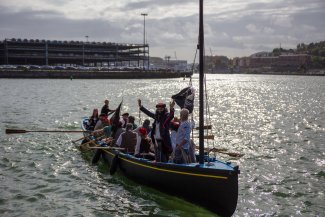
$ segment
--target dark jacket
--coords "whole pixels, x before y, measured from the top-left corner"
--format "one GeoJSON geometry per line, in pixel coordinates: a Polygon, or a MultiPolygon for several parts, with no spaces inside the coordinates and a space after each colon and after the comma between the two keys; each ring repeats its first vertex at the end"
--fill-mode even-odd
{"type": "MultiPolygon", "coordinates": [[[[174,109],[172,108],[170,112],[165,112],[160,120],[160,132],[163,142],[162,152],[169,153],[169,155],[172,151],[172,148],[170,134],[169,130],[170,122],[174,117],[174,109]]],[[[158,121],[156,115],[148,110],[142,106],[141,105],[140,110],[150,117],[154,119],[153,127],[151,133],[151,137],[153,142],[155,141],[154,137],[155,133],[156,125],[158,121]]]]}
{"type": "Polygon", "coordinates": [[[114,111],[114,110],[109,109],[108,105],[104,105],[101,110],[101,115],[102,113],[108,115],[109,112],[114,111]]]}

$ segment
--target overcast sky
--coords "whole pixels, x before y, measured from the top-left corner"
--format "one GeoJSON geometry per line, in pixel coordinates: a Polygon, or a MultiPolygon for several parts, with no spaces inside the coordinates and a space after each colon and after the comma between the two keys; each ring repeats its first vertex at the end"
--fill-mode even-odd
{"type": "MultiPolygon", "coordinates": [[[[89,36],[89,41],[128,43],[143,43],[143,17],[140,13],[148,13],[146,20],[146,29],[147,41],[150,47],[150,55],[162,57],[169,55],[173,59],[183,59],[193,62],[198,36],[198,6],[199,0],[0,0],[0,40],[8,38],[46,39],[55,40],[86,40],[85,36],[89,36]]],[[[298,43],[307,43],[325,40],[325,0],[205,0],[205,28],[205,47],[207,55],[224,55],[229,57],[246,56],[259,51],[270,51],[281,44],[282,48],[295,48],[298,43]]]]}

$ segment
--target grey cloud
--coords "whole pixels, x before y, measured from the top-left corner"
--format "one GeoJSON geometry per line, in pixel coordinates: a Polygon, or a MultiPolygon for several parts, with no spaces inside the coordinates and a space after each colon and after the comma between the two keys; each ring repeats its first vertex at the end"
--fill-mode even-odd
{"type": "MultiPolygon", "coordinates": [[[[103,41],[111,41],[111,39],[120,39],[119,35],[121,31],[121,26],[115,26],[104,20],[76,20],[66,19],[62,14],[51,11],[22,11],[14,13],[8,13],[6,8],[0,8],[0,33],[7,38],[33,38],[59,40],[85,40],[85,35],[88,35],[90,40],[103,41]]],[[[113,42],[122,42],[124,41],[117,40],[113,42]]]]}
{"type": "Polygon", "coordinates": [[[126,5],[121,9],[128,10],[143,9],[159,7],[168,6],[172,5],[181,7],[186,4],[188,4],[192,2],[196,3],[199,1],[195,0],[185,0],[187,1],[181,0],[147,0],[143,1],[133,2],[126,5]]]}
{"type": "MultiPolygon", "coordinates": [[[[281,43],[285,46],[293,46],[302,42],[307,43],[324,40],[325,32],[324,26],[325,14],[325,3],[321,0],[314,0],[307,2],[300,0],[289,0],[266,3],[255,3],[249,4],[243,9],[230,9],[226,11],[207,13],[205,17],[206,49],[219,50],[231,50],[234,56],[240,53],[265,50],[271,50],[281,43]]],[[[10,12],[9,8],[0,7],[0,37],[33,38],[63,40],[85,40],[85,35],[89,35],[90,41],[107,41],[125,43],[143,43],[143,21],[140,16],[136,19],[132,19],[125,16],[113,22],[109,20],[95,19],[72,20],[67,18],[61,13],[49,10],[41,11],[23,10],[19,12],[10,12]]],[[[198,15],[185,16],[180,14],[178,17],[156,18],[149,16],[146,20],[147,39],[152,50],[163,49],[168,51],[182,50],[179,56],[191,60],[198,38],[198,15]]],[[[172,0],[153,0],[151,1],[143,1],[127,4],[123,8],[115,9],[127,13],[138,9],[149,8],[149,13],[153,13],[155,8],[170,6],[180,7],[184,4],[198,3],[196,1],[172,0]]]]}

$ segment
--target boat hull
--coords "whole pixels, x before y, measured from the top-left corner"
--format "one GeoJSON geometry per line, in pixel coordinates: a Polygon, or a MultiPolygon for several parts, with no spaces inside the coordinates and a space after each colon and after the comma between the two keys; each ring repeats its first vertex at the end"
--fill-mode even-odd
{"type": "Polygon", "coordinates": [[[238,195],[238,170],[227,170],[211,168],[205,166],[201,167],[199,164],[183,165],[164,163],[155,163],[144,159],[140,159],[114,150],[105,150],[103,156],[103,157],[110,168],[114,157],[118,154],[118,169],[128,178],[138,183],[151,187],[168,194],[177,196],[195,204],[199,205],[221,216],[231,216],[234,212],[236,208],[238,195]]]}

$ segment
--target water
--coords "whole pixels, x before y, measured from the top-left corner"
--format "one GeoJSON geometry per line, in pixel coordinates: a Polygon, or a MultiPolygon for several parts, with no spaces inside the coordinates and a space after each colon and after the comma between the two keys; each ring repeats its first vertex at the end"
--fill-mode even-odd
{"type": "MultiPolygon", "coordinates": [[[[127,111],[139,119],[136,99],[141,98],[145,107],[152,108],[158,100],[168,102],[170,97],[188,84],[188,80],[178,79],[154,80],[48,80],[0,79],[0,216],[132,216],[136,215],[175,216],[213,216],[210,212],[179,199],[136,184],[120,176],[110,176],[104,167],[91,166],[84,156],[74,146],[71,141],[80,138],[81,134],[49,133],[4,134],[6,128],[19,128],[29,130],[79,130],[81,118],[90,115],[94,107],[101,108],[105,99],[110,99],[110,108],[115,108],[123,98],[123,111],[127,111]]],[[[238,206],[234,216],[324,216],[325,156],[325,77],[250,75],[208,75],[207,79],[210,115],[216,138],[214,144],[210,142],[209,146],[226,147],[229,151],[246,154],[238,159],[232,159],[225,155],[217,155],[223,159],[232,161],[240,166],[238,206]]],[[[194,75],[193,84],[197,88],[198,78],[194,75]]],[[[198,119],[197,110],[193,118],[198,119]]],[[[144,121],[145,115],[141,114],[140,118],[144,121]]],[[[175,113],[179,115],[179,107],[175,113]]]]}

